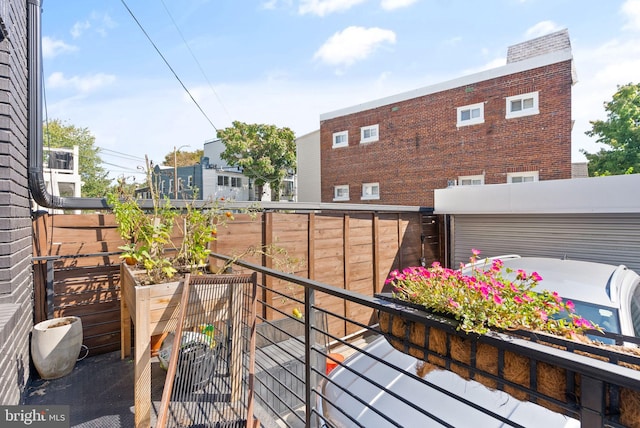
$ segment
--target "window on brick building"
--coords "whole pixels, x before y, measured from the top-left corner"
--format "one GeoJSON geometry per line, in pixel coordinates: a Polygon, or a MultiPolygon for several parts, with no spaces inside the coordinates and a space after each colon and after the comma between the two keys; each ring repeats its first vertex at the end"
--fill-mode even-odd
{"type": "Polygon", "coordinates": [[[333,134],[333,143],[332,147],[335,148],[340,147],[344,147],[348,146],[348,131],[344,131],[340,132],[337,132],[333,134]]]}
{"type": "Polygon", "coordinates": [[[464,126],[476,124],[484,123],[484,103],[476,103],[478,104],[469,105],[457,108],[457,126],[464,126]]]}
{"type": "Polygon", "coordinates": [[[347,185],[337,185],[339,186],[334,186],[334,196],[333,200],[336,201],[344,201],[349,200],[349,186],[347,185]]]}
{"type": "Polygon", "coordinates": [[[375,142],[379,140],[379,127],[376,123],[376,125],[367,126],[361,128],[361,143],[375,142]]]}
{"type": "Polygon", "coordinates": [[[364,183],[362,186],[362,194],[361,199],[366,200],[380,199],[379,198],[379,183],[364,183]]]}
{"type": "Polygon", "coordinates": [[[482,175],[475,175],[471,176],[459,176],[458,181],[459,185],[465,186],[470,185],[483,185],[484,183],[484,176],[482,175]]]}
{"type": "Polygon", "coordinates": [[[506,98],[506,119],[538,114],[539,114],[538,99],[538,92],[530,92],[532,93],[523,94],[506,98]]]}
{"type": "Polygon", "coordinates": [[[532,171],[528,172],[507,173],[507,183],[518,183],[533,182],[537,182],[539,177],[538,171],[532,171]]]}

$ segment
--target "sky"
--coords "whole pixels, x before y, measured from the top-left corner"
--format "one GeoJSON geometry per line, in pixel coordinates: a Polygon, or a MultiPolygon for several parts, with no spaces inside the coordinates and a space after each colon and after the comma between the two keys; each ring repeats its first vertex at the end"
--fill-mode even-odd
{"type": "Polygon", "coordinates": [[[233,121],[271,124],[292,129],[298,137],[318,129],[321,114],[506,65],[507,47],[563,28],[569,31],[577,79],[572,91],[572,162],[586,161],[581,149],[593,153],[607,147],[584,134],[591,128],[589,121],[606,119],[604,103],[611,100],[619,85],[640,82],[640,0],[173,0],[42,0],[42,26],[45,118],[90,130],[110,178],[123,177],[141,182],[145,155],[157,164],[176,149],[191,151],[203,148],[203,143],[216,137],[216,130],[232,126],[233,121]]]}

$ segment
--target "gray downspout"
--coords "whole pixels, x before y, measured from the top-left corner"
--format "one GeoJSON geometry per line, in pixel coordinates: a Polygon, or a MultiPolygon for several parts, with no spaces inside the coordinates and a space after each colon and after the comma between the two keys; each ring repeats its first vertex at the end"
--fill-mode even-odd
{"type": "Polygon", "coordinates": [[[27,18],[28,104],[28,183],[31,196],[38,205],[49,208],[72,209],[108,209],[109,206],[104,198],[94,198],[60,197],[52,195],[47,191],[43,173],[42,90],[41,41],[41,0],[27,0],[27,18]]]}

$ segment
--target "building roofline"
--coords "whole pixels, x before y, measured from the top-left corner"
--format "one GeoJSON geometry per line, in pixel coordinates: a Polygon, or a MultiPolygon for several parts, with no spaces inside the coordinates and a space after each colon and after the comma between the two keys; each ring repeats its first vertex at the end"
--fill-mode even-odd
{"type": "Polygon", "coordinates": [[[372,109],[432,94],[473,84],[492,79],[566,61],[572,61],[573,57],[570,49],[566,49],[507,64],[503,66],[460,77],[447,81],[409,91],[349,107],[322,114],[320,116],[320,122],[327,120],[372,109]]]}

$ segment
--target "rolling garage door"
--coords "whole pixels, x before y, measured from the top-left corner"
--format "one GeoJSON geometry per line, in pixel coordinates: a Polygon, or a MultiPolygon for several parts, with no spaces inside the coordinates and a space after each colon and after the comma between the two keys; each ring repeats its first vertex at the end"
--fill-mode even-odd
{"type": "Polygon", "coordinates": [[[452,215],[450,219],[452,266],[456,267],[461,262],[468,262],[472,248],[479,249],[483,258],[505,254],[519,254],[523,256],[536,256],[565,258],[614,264],[623,264],[640,274],[640,213],[608,214],[562,214],[452,215]]]}

